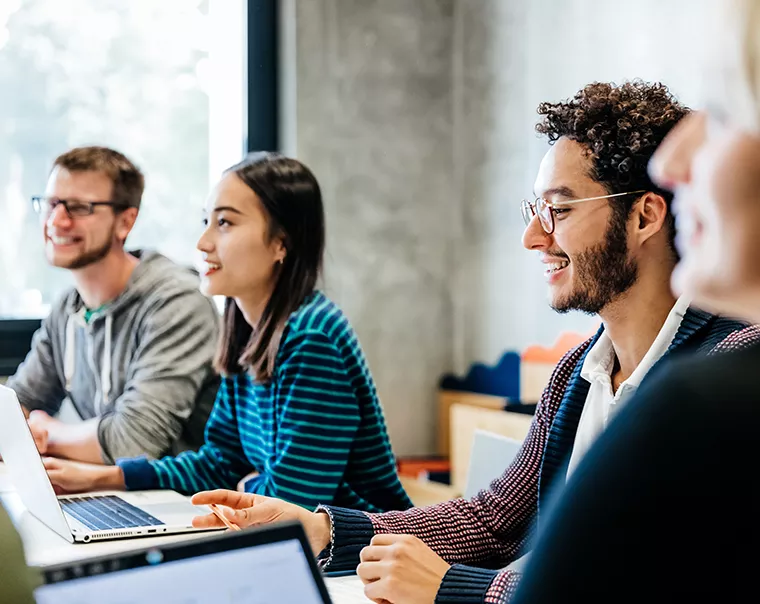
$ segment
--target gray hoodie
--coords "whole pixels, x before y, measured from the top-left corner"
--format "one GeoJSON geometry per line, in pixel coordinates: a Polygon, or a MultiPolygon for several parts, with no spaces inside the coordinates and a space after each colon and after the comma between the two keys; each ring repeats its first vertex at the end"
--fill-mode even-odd
{"type": "Polygon", "coordinates": [[[203,442],[204,428],[214,400],[218,383],[211,366],[218,336],[219,316],[211,300],[199,292],[197,275],[191,270],[181,267],[157,252],[131,252],[140,259],[124,291],[85,322],[85,305],[75,289],[68,292],[56,303],[34,337],[31,351],[7,385],[15,390],[21,403],[29,410],[41,409],[52,415],[56,414],[67,395],[83,420],[100,417],[98,435],[105,463],[113,463],[115,459],[145,454],[153,458],[200,446],[203,442]]]}

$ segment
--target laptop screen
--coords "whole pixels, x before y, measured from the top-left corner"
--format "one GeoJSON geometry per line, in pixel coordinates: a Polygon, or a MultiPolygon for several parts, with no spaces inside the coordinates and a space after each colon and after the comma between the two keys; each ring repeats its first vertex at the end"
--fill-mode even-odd
{"type": "Polygon", "coordinates": [[[91,562],[87,568],[76,566],[58,571],[62,576],[56,577],[54,570],[48,578],[51,582],[37,589],[35,595],[38,604],[124,604],[128,602],[159,602],[163,604],[190,604],[212,602],[216,604],[230,604],[244,602],[259,604],[277,603],[286,604],[323,604],[323,599],[300,541],[292,539],[278,542],[165,561],[161,550],[151,550],[144,554],[147,565],[109,572],[107,560],[91,562]]]}

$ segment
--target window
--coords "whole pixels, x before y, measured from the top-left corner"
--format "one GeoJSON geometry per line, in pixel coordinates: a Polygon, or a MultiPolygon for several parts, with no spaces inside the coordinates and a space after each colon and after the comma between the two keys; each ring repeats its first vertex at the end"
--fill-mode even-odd
{"type": "Polygon", "coordinates": [[[43,317],[60,292],[71,285],[69,272],[48,267],[44,255],[41,227],[28,198],[43,193],[52,159],[70,147],[88,144],[107,145],[125,153],[146,174],[146,189],[138,222],[127,247],[153,247],[182,264],[196,263],[195,243],[200,232],[201,209],[210,185],[224,168],[238,161],[244,150],[245,133],[246,0],[1,0],[0,5],[0,261],[0,318],[11,319],[43,317]]]}

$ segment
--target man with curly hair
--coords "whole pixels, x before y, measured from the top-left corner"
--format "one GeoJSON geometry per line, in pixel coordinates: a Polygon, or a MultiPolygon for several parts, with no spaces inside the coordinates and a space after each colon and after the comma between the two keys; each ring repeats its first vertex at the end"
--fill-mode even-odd
{"type": "MultiPolygon", "coordinates": [[[[538,169],[533,200],[521,202],[526,228],[522,241],[527,249],[537,251],[548,283],[552,308],[560,312],[575,310],[599,315],[603,324],[595,336],[569,352],[559,363],[539,402],[529,434],[515,460],[491,486],[470,500],[458,499],[430,507],[377,515],[321,505],[314,513],[274,499],[222,491],[197,494],[195,503],[217,503],[236,508],[228,517],[243,526],[287,519],[301,520],[323,567],[329,571],[357,568],[368,597],[377,603],[492,603],[509,601],[519,580],[519,572],[503,568],[523,553],[553,489],[562,486],[587,449],[636,389],[654,365],[684,353],[707,353],[732,349],[759,341],[753,328],[689,308],[688,300],[674,298],[668,285],[676,261],[674,220],[670,211],[671,195],[651,182],[646,167],[657,146],[688,110],[676,101],[665,86],[637,81],[620,85],[593,83],[565,102],[540,104],[538,111],[542,118],[536,129],[552,143],[538,169]]],[[[196,519],[197,525],[218,525],[215,516],[196,519]]]]}

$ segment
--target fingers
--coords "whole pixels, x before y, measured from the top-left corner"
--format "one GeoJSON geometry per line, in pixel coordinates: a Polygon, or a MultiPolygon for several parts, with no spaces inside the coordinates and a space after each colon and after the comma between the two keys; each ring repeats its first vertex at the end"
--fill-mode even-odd
{"type": "MultiPolygon", "coordinates": [[[[221,510],[224,516],[230,521],[242,528],[246,528],[256,524],[266,523],[270,517],[260,514],[254,514],[255,508],[245,508],[241,510],[236,510],[228,508],[222,508],[221,510]]],[[[214,513],[207,515],[194,517],[192,523],[195,528],[221,528],[226,526],[214,513]]]]}
{"type": "Polygon", "coordinates": [[[405,545],[417,538],[407,535],[387,534],[377,534],[371,540],[370,545],[363,548],[360,553],[360,558],[361,562],[377,562],[391,557],[395,557],[398,553],[405,550],[405,545]]]}
{"type": "Polygon", "coordinates": [[[49,479],[54,486],[64,486],[63,484],[65,476],[63,468],[58,464],[54,461],[50,463],[45,463],[45,465],[49,479]]]}
{"type": "Polygon", "coordinates": [[[202,516],[195,516],[192,520],[192,526],[196,528],[221,528],[225,526],[222,521],[213,514],[209,514],[202,516]]]}
{"type": "MultiPolygon", "coordinates": [[[[245,508],[241,510],[236,510],[229,508],[222,508],[221,511],[228,520],[242,528],[246,528],[256,524],[264,523],[268,521],[268,517],[261,514],[254,514],[255,508],[245,508]]],[[[197,528],[221,528],[226,526],[214,513],[207,515],[194,517],[192,521],[193,526],[197,528]]],[[[195,504],[195,500],[191,501],[195,504]]]]}
{"type": "Polygon", "coordinates": [[[364,584],[367,584],[379,580],[388,574],[388,565],[382,562],[372,562],[362,562],[357,566],[356,571],[357,574],[364,584]]]}
{"type": "Polygon", "coordinates": [[[61,471],[65,466],[64,462],[61,459],[53,457],[46,456],[42,457],[43,464],[50,475],[50,471],[61,471]]]}
{"type": "Polygon", "coordinates": [[[63,489],[69,485],[66,484],[65,465],[60,459],[51,457],[43,457],[42,460],[47,472],[49,479],[53,486],[57,494],[64,494],[63,489]]]}
{"type": "Polygon", "coordinates": [[[55,484],[53,484],[53,489],[55,494],[58,495],[66,495],[70,494],[70,492],[55,484]]]}
{"type": "Polygon", "coordinates": [[[390,590],[386,582],[382,580],[374,581],[365,585],[364,592],[365,595],[368,599],[377,604],[391,604],[394,600],[389,599],[390,597],[390,590]]]}
{"type": "Polygon", "coordinates": [[[48,477],[57,495],[65,494],[73,490],[67,479],[63,470],[48,470],[48,477]]]}
{"type": "Polygon", "coordinates": [[[237,510],[228,508],[222,510],[223,515],[230,521],[243,528],[256,524],[264,523],[270,521],[270,516],[264,509],[264,513],[256,513],[261,511],[254,507],[250,507],[237,510]]]}
{"type": "Polygon", "coordinates": [[[32,435],[38,450],[42,454],[46,453],[48,444],[48,432],[44,427],[36,426],[31,423],[30,422],[29,427],[32,435]]]}
{"type": "Polygon", "coordinates": [[[361,562],[370,562],[382,560],[385,556],[387,552],[387,546],[370,545],[363,548],[360,553],[360,558],[361,562]]]}
{"type": "Polygon", "coordinates": [[[389,546],[398,543],[411,541],[415,539],[415,538],[409,535],[393,534],[375,534],[371,540],[371,545],[376,546],[389,546]]]}
{"type": "Polygon", "coordinates": [[[48,471],[48,476],[50,481],[54,488],[63,488],[64,478],[60,471],[48,471]]]}
{"type": "Polygon", "coordinates": [[[248,493],[244,493],[223,489],[217,489],[217,490],[201,492],[194,494],[191,500],[194,505],[200,505],[215,504],[235,509],[252,507],[255,503],[255,496],[248,493]]]}

